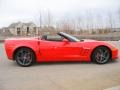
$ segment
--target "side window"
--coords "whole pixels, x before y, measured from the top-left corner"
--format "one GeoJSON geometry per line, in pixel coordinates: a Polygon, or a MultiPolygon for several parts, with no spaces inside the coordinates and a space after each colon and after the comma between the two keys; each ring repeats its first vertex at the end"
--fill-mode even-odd
{"type": "Polygon", "coordinates": [[[59,36],[52,36],[48,35],[47,38],[48,41],[62,41],[63,39],[63,37],[59,36]]]}

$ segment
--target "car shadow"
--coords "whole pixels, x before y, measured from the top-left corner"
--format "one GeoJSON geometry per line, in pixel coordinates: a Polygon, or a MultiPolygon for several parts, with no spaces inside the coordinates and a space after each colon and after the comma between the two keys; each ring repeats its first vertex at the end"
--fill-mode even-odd
{"type": "MultiPolygon", "coordinates": [[[[91,64],[96,65],[107,65],[105,64],[97,64],[94,62],[85,62],[81,61],[83,62],[77,61],[72,62],[74,61],[70,62],[39,62],[32,65],[36,67],[37,66],[50,66],[54,65],[52,66],[57,65],[69,65],[67,66],[72,65],[93,65],[91,64]]],[[[107,63],[108,64],[114,64],[120,62],[117,60],[112,60],[107,63]]],[[[12,66],[16,66],[15,67],[19,65],[15,64],[17,63],[15,62],[10,64],[12,64],[12,66]]]]}
{"type": "MultiPolygon", "coordinates": [[[[46,66],[51,65],[92,65],[90,64],[97,65],[106,65],[104,64],[97,64],[94,62],[85,62],[81,61],[83,62],[77,61],[73,61],[75,62],[45,62],[35,63],[34,66],[39,66],[44,65],[42,66],[48,65],[46,66]]],[[[107,63],[105,64],[113,64],[118,63],[118,60],[112,60],[107,63]]]]}
{"type": "Polygon", "coordinates": [[[118,63],[120,61],[118,60],[112,60],[110,61],[106,64],[111,64],[118,63]]]}
{"type": "MultiPolygon", "coordinates": [[[[77,65],[82,64],[80,65],[84,64],[82,65],[87,64],[95,64],[92,62],[83,62],[77,61],[73,62],[74,61],[70,62],[38,62],[32,65],[33,67],[36,66],[34,67],[39,66],[50,66],[54,65],[52,66],[57,65],[77,65]]],[[[8,63],[12,65],[10,66],[14,66],[17,67],[18,66],[16,62],[15,61],[12,63],[8,63]]]]}
{"type": "Polygon", "coordinates": [[[45,62],[35,63],[34,66],[43,65],[69,65],[82,64],[95,64],[92,62],[80,62],[74,61],[76,62],[45,62]]]}

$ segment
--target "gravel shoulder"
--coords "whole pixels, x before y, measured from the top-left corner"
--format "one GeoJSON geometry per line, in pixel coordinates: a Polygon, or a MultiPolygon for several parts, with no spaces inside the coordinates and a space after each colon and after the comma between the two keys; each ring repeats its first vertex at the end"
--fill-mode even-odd
{"type": "MultiPolygon", "coordinates": [[[[90,62],[75,62],[69,63],[71,62],[65,63],[40,63],[30,67],[21,67],[17,66],[15,62],[11,61],[8,61],[7,57],[6,56],[3,43],[0,43],[0,90],[102,90],[120,85],[120,57],[118,60],[110,62],[110,63],[102,65],[98,65],[90,62]]],[[[116,41],[108,41],[115,46],[120,50],[120,42],[116,41]]],[[[120,56],[120,51],[119,53],[119,58],[120,56]]]]}

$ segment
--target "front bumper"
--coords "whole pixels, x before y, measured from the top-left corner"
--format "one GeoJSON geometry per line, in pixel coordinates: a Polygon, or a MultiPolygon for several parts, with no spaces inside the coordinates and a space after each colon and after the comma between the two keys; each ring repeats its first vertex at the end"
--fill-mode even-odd
{"type": "Polygon", "coordinates": [[[112,59],[114,60],[118,59],[118,49],[114,48],[112,50],[112,59]]]}

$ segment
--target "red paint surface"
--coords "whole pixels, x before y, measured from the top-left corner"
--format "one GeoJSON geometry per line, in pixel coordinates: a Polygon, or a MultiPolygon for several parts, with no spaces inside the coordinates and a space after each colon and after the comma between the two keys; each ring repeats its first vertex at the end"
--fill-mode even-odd
{"type": "Polygon", "coordinates": [[[11,61],[13,59],[14,51],[18,48],[23,47],[27,47],[33,50],[36,56],[36,61],[39,62],[45,62],[52,61],[50,62],[54,61],[52,62],[61,61],[91,61],[91,55],[94,49],[99,46],[107,46],[112,52],[112,59],[117,59],[118,57],[118,49],[117,49],[111,45],[105,42],[92,40],[86,40],[79,42],[69,42],[67,43],[63,41],[60,42],[52,41],[41,40],[37,38],[18,38],[14,39],[6,39],[5,42],[5,48],[7,56],[11,61]]]}

